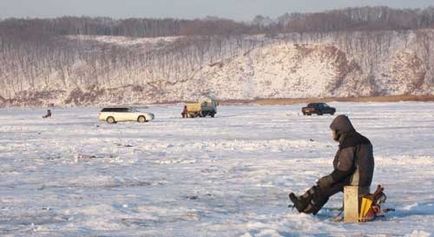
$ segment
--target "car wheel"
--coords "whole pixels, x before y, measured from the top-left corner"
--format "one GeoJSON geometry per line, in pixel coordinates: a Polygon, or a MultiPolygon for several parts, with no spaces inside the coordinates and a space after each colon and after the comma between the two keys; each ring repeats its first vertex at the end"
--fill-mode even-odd
{"type": "Polygon", "coordinates": [[[211,113],[210,115],[213,119],[215,117],[215,113],[211,113]]]}
{"type": "Polygon", "coordinates": [[[110,116],[111,117],[109,117],[106,119],[107,123],[111,124],[116,123],[115,119],[114,118],[110,116]]]}
{"type": "Polygon", "coordinates": [[[143,123],[147,122],[146,118],[143,116],[139,116],[137,120],[139,123],[143,123]]]}

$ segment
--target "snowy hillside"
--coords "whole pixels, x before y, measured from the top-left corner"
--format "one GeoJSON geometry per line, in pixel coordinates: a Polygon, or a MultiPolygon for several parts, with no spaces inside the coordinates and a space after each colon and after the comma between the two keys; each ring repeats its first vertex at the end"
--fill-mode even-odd
{"type": "Polygon", "coordinates": [[[220,99],[231,100],[235,99],[250,100],[257,98],[296,98],[366,96],[391,95],[434,95],[434,30],[426,30],[392,31],[283,34],[271,37],[263,35],[228,37],[215,36],[207,37],[177,37],[137,38],[102,36],[69,36],[57,39],[56,45],[41,49],[34,55],[28,55],[27,50],[6,52],[4,56],[3,71],[0,75],[0,105],[34,105],[39,106],[53,103],[57,105],[83,105],[149,103],[194,100],[203,95],[211,94],[220,99]]]}
{"type": "MultiPolygon", "coordinates": [[[[376,162],[374,184],[383,184],[388,197],[386,207],[396,207],[396,212],[391,213],[384,219],[362,224],[335,223],[329,219],[336,213],[321,211],[316,217],[302,214],[287,208],[289,191],[301,192],[315,182],[318,177],[331,171],[333,157],[338,145],[331,140],[329,126],[333,116],[304,116],[299,112],[302,105],[284,106],[221,106],[216,118],[180,119],[181,106],[152,106],[147,110],[156,114],[156,120],[145,124],[133,123],[106,124],[97,122],[97,108],[53,109],[53,117],[44,121],[41,117],[46,110],[23,108],[0,109],[0,212],[0,235],[5,236],[263,236],[432,236],[434,232],[434,148],[434,103],[405,102],[401,103],[330,103],[341,113],[349,115],[355,127],[372,140],[376,162]]],[[[327,207],[341,207],[342,195],[337,195],[328,202],[327,207]]],[[[281,46],[283,52],[295,51],[295,48],[281,46]]],[[[316,85],[316,91],[328,85],[316,85]]]]}

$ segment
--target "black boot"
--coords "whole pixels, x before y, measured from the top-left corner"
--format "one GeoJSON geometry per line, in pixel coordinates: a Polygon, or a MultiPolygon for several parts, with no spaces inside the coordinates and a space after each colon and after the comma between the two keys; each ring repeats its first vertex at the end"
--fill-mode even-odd
{"type": "Polygon", "coordinates": [[[295,195],[294,193],[290,193],[289,196],[290,200],[294,203],[294,205],[299,212],[302,213],[311,214],[316,215],[318,212],[325,204],[328,200],[328,197],[323,197],[321,190],[316,186],[314,186],[311,188],[302,195],[300,196],[295,195]]]}
{"type": "Polygon", "coordinates": [[[309,202],[305,209],[303,209],[303,213],[316,215],[319,211],[326,203],[328,200],[328,198],[315,197],[311,199],[310,204],[309,202]]]}
{"type": "Polygon", "coordinates": [[[304,209],[303,210],[304,213],[316,215],[319,211],[327,202],[329,198],[328,197],[323,195],[323,193],[319,187],[315,186],[314,186],[307,192],[310,194],[310,198],[308,203],[304,209]]]}
{"type": "Polygon", "coordinates": [[[299,212],[303,212],[304,209],[308,206],[309,202],[310,201],[302,196],[298,196],[291,192],[289,195],[289,199],[293,202],[294,206],[298,211],[299,212]]]}

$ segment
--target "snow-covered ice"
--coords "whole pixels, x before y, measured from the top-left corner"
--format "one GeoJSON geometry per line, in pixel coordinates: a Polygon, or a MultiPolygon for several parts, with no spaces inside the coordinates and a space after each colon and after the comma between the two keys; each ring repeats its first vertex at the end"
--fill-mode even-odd
{"type": "MultiPolygon", "coordinates": [[[[434,103],[414,102],[386,103],[329,103],[337,108],[338,112],[349,115],[357,129],[373,141],[376,161],[374,184],[383,184],[388,198],[385,207],[396,207],[396,212],[389,213],[385,219],[359,224],[336,223],[329,219],[335,214],[323,210],[316,216],[301,214],[288,208],[288,192],[293,191],[300,193],[312,185],[318,177],[332,171],[332,158],[338,145],[332,141],[329,126],[333,116],[304,116],[299,112],[302,105],[280,106],[259,106],[253,105],[221,106],[216,118],[180,119],[181,105],[165,105],[151,106],[148,111],[155,113],[157,119],[146,124],[132,123],[107,124],[97,122],[98,108],[53,108],[53,118],[44,120],[40,117],[46,113],[44,108],[0,109],[0,236],[72,236],[93,235],[116,236],[360,236],[368,235],[383,236],[429,236],[434,234],[434,103]]],[[[341,207],[342,194],[332,197],[327,207],[341,207]]]]}

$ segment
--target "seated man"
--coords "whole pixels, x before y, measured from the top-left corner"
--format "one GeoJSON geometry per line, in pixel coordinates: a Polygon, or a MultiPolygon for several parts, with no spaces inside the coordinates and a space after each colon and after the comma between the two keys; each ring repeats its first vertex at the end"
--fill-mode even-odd
{"type": "Polygon", "coordinates": [[[41,117],[43,118],[47,118],[51,117],[52,113],[51,115],[51,111],[49,108],[47,111],[47,114],[41,117]]]}
{"type": "Polygon", "coordinates": [[[374,166],[373,147],[369,140],[357,132],[352,125],[348,117],[344,115],[339,115],[333,121],[330,126],[333,133],[333,139],[339,143],[339,148],[335,156],[333,163],[334,168],[333,172],[319,179],[316,184],[302,195],[298,196],[293,193],[289,193],[289,197],[298,211],[301,212],[315,215],[326,203],[330,196],[343,191],[343,187],[348,185],[359,186],[359,192],[364,194],[369,192],[369,188],[371,184],[373,176],[374,166]]]}

